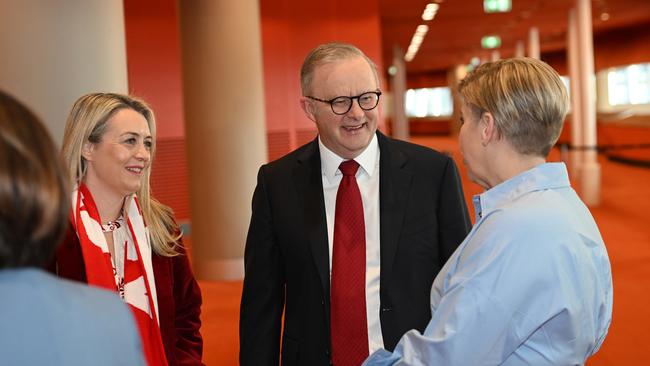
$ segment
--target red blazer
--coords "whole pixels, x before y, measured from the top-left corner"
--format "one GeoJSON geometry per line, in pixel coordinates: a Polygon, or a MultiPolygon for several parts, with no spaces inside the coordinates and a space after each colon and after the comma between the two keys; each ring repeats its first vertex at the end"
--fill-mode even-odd
{"type": "MultiPolygon", "coordinates": [[[[194,277],[182,244],[180,250],[180,255],[173,257],[166,257],[152,254],[152,265],[155,277],[161,334],[166,356],[170,366],[201,365],[203,342],[199,331],[201,323],[200,318],[200,309],[202,301],[200,289],[194,277]]],[[[85,265],[83,259],[80,244],[74,229],[70,227],[65,236],[55,255],[55,260],[50,267],[51,271],[61,277],[86,283],[85,265]]]]}

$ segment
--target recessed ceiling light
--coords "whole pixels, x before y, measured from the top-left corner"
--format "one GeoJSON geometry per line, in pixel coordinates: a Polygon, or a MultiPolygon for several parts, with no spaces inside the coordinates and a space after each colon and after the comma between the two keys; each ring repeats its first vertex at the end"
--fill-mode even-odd
{"type": "Polygon", "coordinates": [[[439,8],[439,5],[435,3],[431,3],[427,4],[421,16],[424,21],[428,21],[432,20],[435,16],[439,8]]]}

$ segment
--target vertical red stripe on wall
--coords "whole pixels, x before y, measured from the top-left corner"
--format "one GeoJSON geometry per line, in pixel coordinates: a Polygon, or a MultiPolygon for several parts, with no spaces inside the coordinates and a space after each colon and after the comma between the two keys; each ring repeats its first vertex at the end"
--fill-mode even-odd
{"type": "Polygon", "coordinates": [[[156,149],[156,156],[152,166],[151,183],[152,195],[161,202],[171,207],[174,211],[176,220],[180,222],[189,221],[190,217],[188,184],[187,179],[185,144],[183,139],[178,138],[174,139],[158,139],[156,149]]]}
{"type": "Polygon", "coordinates": [[[268,156],[268,160],[271,161],[275,160],[290,152],[290,148],[289,135],[288,131],[277,131],[275,132],[268,132],[267,134],[268,156]]]}

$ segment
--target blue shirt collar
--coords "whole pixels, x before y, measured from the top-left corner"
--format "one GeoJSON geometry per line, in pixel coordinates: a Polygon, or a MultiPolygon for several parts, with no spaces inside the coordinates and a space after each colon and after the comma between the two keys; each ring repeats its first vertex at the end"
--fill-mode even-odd
{"type": "Polygon", "coordinates": [[[476,221],[507,203],[512,201],[530,192],[547,189],[570,187],[569,177],[565,164],[561,163],[544,163],[517,175],[495,186],[481,194],[473,196],[473,203],[475,211],[476,221]]]}

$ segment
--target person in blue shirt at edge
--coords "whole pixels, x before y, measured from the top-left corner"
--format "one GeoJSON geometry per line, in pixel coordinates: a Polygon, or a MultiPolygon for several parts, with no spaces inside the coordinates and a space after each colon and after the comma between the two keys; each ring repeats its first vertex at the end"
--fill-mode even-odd
{"type": "Polygon", "coordinates": [[[27,366],[144,366],[145,362],[139,335],[133,318],[126,304],[114,293],[59,279],[44,270],[68,226],[69,200],[68,176],[53,142],[44,126],[32,112],[11,96],[0,90],[0,292],[2,296],[0,303],[0,364],[27,366]]]}
{"type": "Polygon", "coordinates": [[[402,337],[393,353],[381,349],[370,356],[363,365],[581,365],[601,347],[611,322],[613,296],[611,270],[606,248],[592,216],[570,185],[564,163],[546,163],[546,157],[559,136],[568,107],[567,91],[557,73],[547,64],[530,57],[497,61],[481,65],[460,82],[459,91],[462,102],[460,148],[471,180],[486,188],[485,192],[473,198],[476,221],[471,231],[435,278],[431,294],[431,319],[423,333],[412,329],[402,337]]]}

